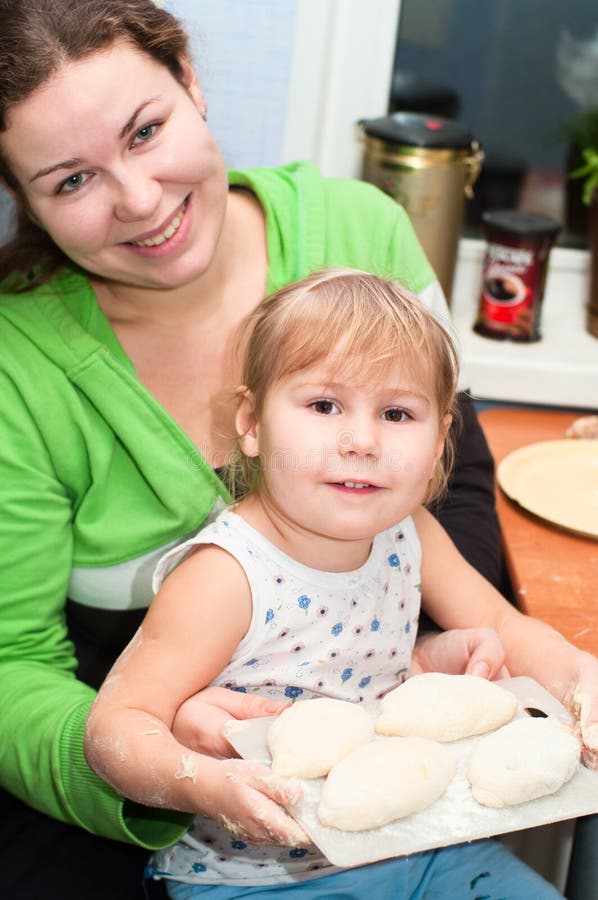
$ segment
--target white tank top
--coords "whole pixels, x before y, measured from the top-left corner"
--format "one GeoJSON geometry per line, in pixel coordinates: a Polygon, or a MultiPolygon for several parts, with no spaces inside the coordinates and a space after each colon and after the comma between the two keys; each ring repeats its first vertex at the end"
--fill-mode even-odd
{"type": "MultiPolygon", "coordinates": [[[[244,569],[251,589],[253,608],[251,624],[228,666],[212,683],[236,690],[292,700],[324,696],[372,705],[408,675],[420,608],[420,575],[421,547],[411,517],[375,537],[369,558],[358,570],[340,573],[315,570],[301,564],[284,554],[231,510],[226,510],[193,538],[171,551],[159,563],[154,578],[154,589],[192,548],[200,544],[214,544],[228,551],[244,569]]],[[[327,874],[334,870],[317,848],[258,847],[238,840],[211,819],[197,816],[186,836],[173,847],[153,855],[152,865],[157,875],[200,884],[258,885],[297,880],[327,874]]]]}

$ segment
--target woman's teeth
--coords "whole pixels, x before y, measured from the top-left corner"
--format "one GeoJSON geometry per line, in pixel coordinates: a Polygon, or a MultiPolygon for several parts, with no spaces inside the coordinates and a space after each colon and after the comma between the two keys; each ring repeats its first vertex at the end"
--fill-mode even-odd
{"type": "Polygon", "coordinates": [[[343,486],[344,486],[348,488],[358,488],[358,489],[370,487],[371,485],[367,483],[360,483],[345,481],[347,482],[343,482],[343,486]]]}
{"type": "Polygon", "coordinates": [[[158,234],[151,238],[144,240],[130,242],[135,246],[151,247],[158,246],[163,243],[174,235],[180,226],[184,216],[186,206],[186,202],[185,204],[179,213],[171,222],[164,232],[158,234]]]}

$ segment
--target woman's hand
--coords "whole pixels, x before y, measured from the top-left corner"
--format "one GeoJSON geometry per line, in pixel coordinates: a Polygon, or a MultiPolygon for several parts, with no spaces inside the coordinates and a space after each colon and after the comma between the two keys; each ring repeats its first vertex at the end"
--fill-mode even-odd
{"type": "Polygon", "coordinates": [[[594,769],[598,769],[598,661],[589,654],[584,654],[584,659],[580,666],[577,683],[569,698],[565,698],[564,704],[574,716],[576,720],[575,731],[582,743],[582,758],[585,765],[594,769]]]}
{"type": "Polygon", "coordinates": [[[257,763],[236,759],[212,760],[213,768],[202,786],[201,812],[212,817],[236,838],[256,844],[272,844],[293,847],[310,845],[310,840],[301,827],[280,807],[295,804],[301,797],[301,786],[297,780],[277,776],[267,767],[257,763]]]}
{"type": "Polygon", "coordinates": [[[427,672],[440,672],[448,674],[471,674],[491,680],[509,677],[509,673],[505,665],[505,651],[501,638],[494,629],[482,627],[464,629],[454,629],[439,633],[427,634],[417,640],[414,649],[411,670],[411,675],[427,672]]]}
{"type": "Polygon", "coordinates": [[[231,719],[244,719],[264,716],[277,715],[291,704],[284,701],[275,701],[266,697],[239,692],[220,687],[210,686],[187,699],[178,709],[172,725],[172,733],[177,740],[190,749],[221,759],[225,759],[237,755],[222,733],[223,725],[231,719]]]}

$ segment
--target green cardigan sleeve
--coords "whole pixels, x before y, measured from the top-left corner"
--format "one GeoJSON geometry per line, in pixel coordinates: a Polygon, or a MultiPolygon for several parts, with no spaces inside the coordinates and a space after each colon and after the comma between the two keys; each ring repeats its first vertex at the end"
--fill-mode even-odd
{"type": "Polygon", "coordinates": [[[40,411],[32,410],[9,375],[0,376],[2,411],[0,422],[0,547],[3,575],[0,599],[0,784],[35,808],[71,824],[78,825],[97,834],[153,848],[171,845],[184,831],[190,820],[187,816],[135,806],[119,796],[88,769],[83,753],[83,735],[87,712],[95,695],[91,688],[75,678],[76,661],[65,623],[65,596],[72,563],[72,532],[73,498],[59,479],[39,421],[40,411]]]}

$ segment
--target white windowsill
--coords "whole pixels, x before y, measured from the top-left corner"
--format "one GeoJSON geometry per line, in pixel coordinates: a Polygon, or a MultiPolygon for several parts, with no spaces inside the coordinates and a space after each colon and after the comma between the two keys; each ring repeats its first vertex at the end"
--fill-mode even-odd
{"type": "Polygon", "coordinates": [[[588,255],[586,251],[555,248],[551,252],[541,320],[542,339],[534,343],[518,343],[485,338],[473,332],[472,326],[477,314],[485,241],[464,239],[460,243],[452,295],[452,316],[459,338],[463,365],[471,391],[475,398],[589,409],[598,408],[598,340],[587,332],[585,324],[585,309],[588,291],[588,255]]]}

